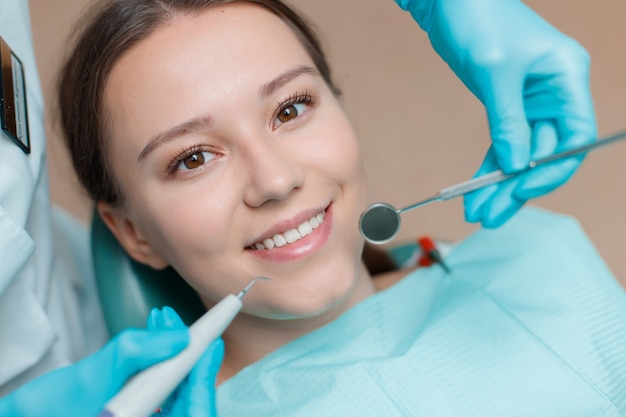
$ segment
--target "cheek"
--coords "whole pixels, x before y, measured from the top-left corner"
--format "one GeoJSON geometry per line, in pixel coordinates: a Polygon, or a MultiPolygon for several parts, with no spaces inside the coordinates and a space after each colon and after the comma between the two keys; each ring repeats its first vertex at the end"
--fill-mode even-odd
{"type": "Polygon", "coordinates": [[[241,271],[240,256],[242,252],[241,239],[237,238],[242,227],[240,222],[235,221],[232,206],[216,200],[195,199],[184,204],[179,201],[170,202],[169,199],[160,200],[158,210],[153,209],[149,212],[150,219],[145,223],[150,229],[149,238],[162,256],[193,288],[207,300],[218,300],[227,294],[238,291],[246,284],[245,279],[253,274],[241,271]]]}
{"type": "Polygon", "coordinates": [[[325,156],[324,160],[328,171],[338,179],[344,185],[346,189],[357,194],[360,199],[358,203],[362,203],[362,208],[364,208],[367,200],[367,191],[365,171],[358,140],[355,133],[350,124],[345,118],[341,118],[335,122],[332,130],[333,134],[328,136],[325,142],[325,156]]]}
{"type": "Polygon", "coordinates": [[[145,187],[141,196],[135,199],[136,212],[142,215],[136,220],[149,243],[183,276],[196,276],[200,270],[206,270],[206,263],[200,266],[200,260],[210,260],[216,258],[228,247],[229,237],[237,233],[232,221],[233,205],[224,198],[216,198],[220,193],[219,189],[209,193],[199,185],[195,187],[165,187],[161,186],[145,187]]]}
{"type": "Polygon", "coordinates": [[[326,177],[326,181],[338,187],[340,195],[341,209],[336,213],[342,217],[341,227],[346,236],[357,245],[357,252],[360,253],[363,241],[358,228],[358,219],[368,202],[368,192],[364,166],[361,156],[359,142],[351,125],[345,117],[337,117],[332,124],[327,125],[323,142],[319,149],[324,149],[324,155],[318,159],[321,164],[320,170],[326,177]]]}

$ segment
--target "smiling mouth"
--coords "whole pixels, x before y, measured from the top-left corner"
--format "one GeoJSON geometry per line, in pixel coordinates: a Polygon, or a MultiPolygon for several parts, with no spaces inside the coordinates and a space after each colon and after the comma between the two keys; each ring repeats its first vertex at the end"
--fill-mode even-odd
{"type": "Polygon", "coordinates": [[[272,236],[267,238],[262,241],[249,246],[247,249],[256,250],[270,250],[288,245],[300,240],[310,234],[324,222],[326,212],[325,210],[305,221],[296,228],[272,236]]]}

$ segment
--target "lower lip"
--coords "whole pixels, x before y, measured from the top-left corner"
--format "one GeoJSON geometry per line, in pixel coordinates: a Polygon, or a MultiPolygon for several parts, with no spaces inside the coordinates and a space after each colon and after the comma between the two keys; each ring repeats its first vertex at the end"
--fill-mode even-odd
{"type": "Polygon", "coordinates": [[[249,253],[265,261],[282,263],[298,261],[309,256],[317,251],[325,245],[331,233],[333,216],[332,213],[332,205],[326,209],[324,221],[320,226],[314,229],[312,233],[297,241],[279,248],[278,247],[270,250],[264,249],[259,250],[247,249],[249,253]]]}

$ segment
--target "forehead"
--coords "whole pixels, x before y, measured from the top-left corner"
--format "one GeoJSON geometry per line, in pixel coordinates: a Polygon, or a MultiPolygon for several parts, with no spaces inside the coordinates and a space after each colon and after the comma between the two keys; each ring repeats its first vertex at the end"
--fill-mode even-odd
{"type": "Polygon", "coordinates": [[[104,93],[104,104],[111,116],[120,115],[116,108],[124,111],[150,104],[157,100],[164,102],[197,96],[200,87],[215,99],[243,89],[261,85],[292,66],[305,64],[313,66],[313,62],[291,28],[277,16],[263,7],[248,3],[235,3],[221,6],[214,6],[195,14],[180,14],[169,20],[124,54],[112,69],[104,93]]]}
{"type": "Polygon", "coordinates": [[[157,131],[166,129],[192,117],[202,117],[204,112],[215,113],[226,104],[256,96],[261,86],[285,71],[297,66],[307,65],[314,67],[313,61],[290,27],[277,16],[263,7],[248,3],[236,3],[212,7],[195,14],[180,14],[169,20],[124,54],[112,69],[104,91],[103,104],[112,136],[147,138],[157,131]]]}
{"type": "Polygon", "coordinates": [[[258,64],[265,57],[282,60],[309,58],[307,53],[290,27],[277,16],[261,6],[250,3],[233,3],[224,5],[209,7],[195,14],[178,14],[160,26],[146,38],[126,52],[113,68],[110,79],[114,79],[117,73],[124,73],[124,77],[134,69],[141,69],[145,71],[149,68],[165,70],[173,68],[177,72],[182,70],[181,64],[203,64],[207,70],[231,69],[228,66],[241,64],[237,59],[246,58],[250,60],[250,65],[258,64]],[[157,68],[152,67],[154,61],[158,61],[157,68]]]}

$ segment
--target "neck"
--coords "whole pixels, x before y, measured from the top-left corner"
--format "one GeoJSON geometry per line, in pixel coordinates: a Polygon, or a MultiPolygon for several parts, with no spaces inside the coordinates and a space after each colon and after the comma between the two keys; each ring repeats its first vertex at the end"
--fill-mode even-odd
{"type": "Polygon", "coordinates": [[[223,363],[218,376],[218,385],[236,374],[245,367],[261,359],[271,352],[288,343],[323,326],[339,317],[349,309],[376,291],[369,274],[364,266],[360,265],[354,288],[344,301],[321,314],[312,317],[284,320],[276,320],[241,314],[234,320],[223,335],[226,349],[223,363]]]}

